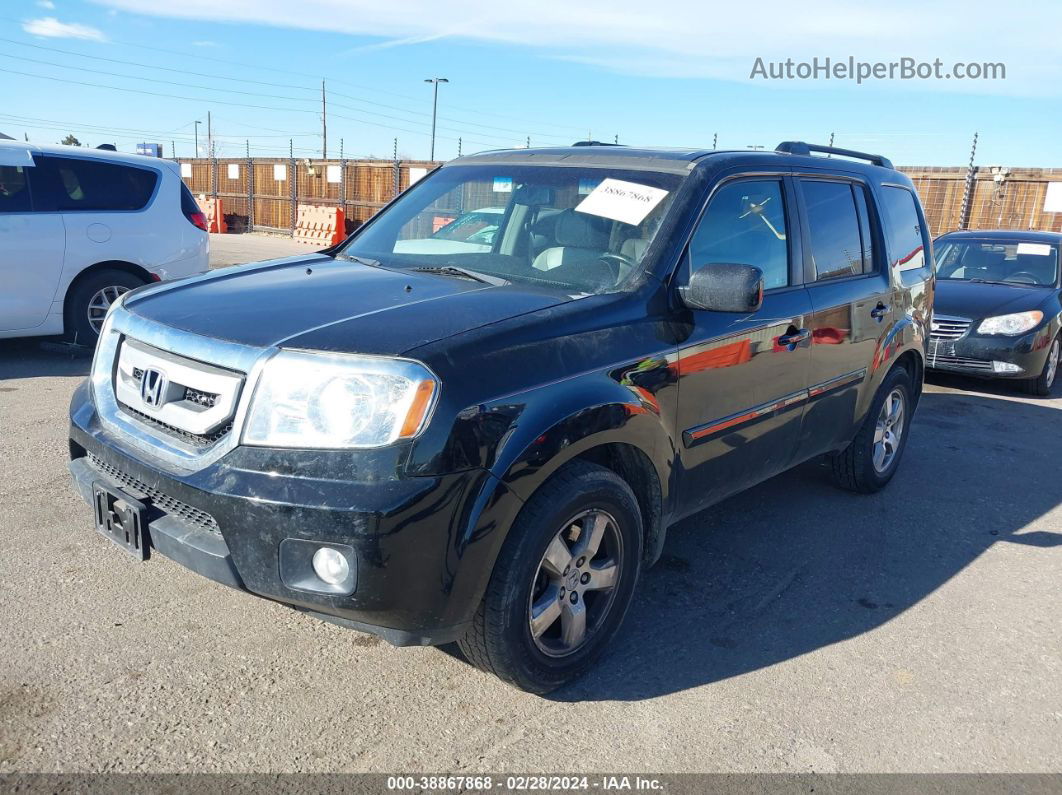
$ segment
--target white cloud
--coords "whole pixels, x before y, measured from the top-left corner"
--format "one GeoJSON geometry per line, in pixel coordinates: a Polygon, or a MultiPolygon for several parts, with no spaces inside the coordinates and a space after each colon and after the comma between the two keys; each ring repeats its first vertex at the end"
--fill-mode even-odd
{"type": "Polygon", "coordinates": [[[199,40],[191,42],[192,46],[202,48],[214,48],[220,46],[217,42],[209,40],[199,40]]]}
{"type": "Polygon", "coordinates": [[[36,5],[41,8],[51,10],[55,10],[55,3],[50,0],[37,0],[36,5]]]}
{"type": "MultiPolygon", "coordinates": [[[[1062,64],[1057,56],[1057,31],[1062,21],[1062,2],[1043,0],[1001,6],[994,0],[948,0],[930,5],[922,0],[901,0],[874,6],[843,0],[828,0],[797,9],[790,0],[760,0],[754,3],[705,3],[699,0],[612,0],[607,4],[590,0],[509,0],[486,5],[480,0],[449,0],[443,9],[436,0],[299,0],[183,0],[179,3],[161,3],[156,0],[94,0],[102,5],[142,14],[345,33],[378,38],[381,43],[370,48],[417,44],[442,38],[510,45],[539,50],[543,55],[591,64],[612,71],[651,76],[727,79],[747,83],[754,59],[776,60],[821,58],[890,61],[908,56],[921,60],[1006,62],[1008,79],[1002,84],[977,83],[984,90],[1016,92],[1033,85],[1044,87],[1062,78],[1062,64]]],[[[941,80],[931,86],[916,80],[904,85],[969,91],[971,84],[941,80]]],[[[836,85],[821,80],[808,82],[817,87],[836,85]]]]}
{"type": "Polygon", "coordinates": [[[53,17],[45,17],[37,19],[28,20],[23,23],[22,27],[24,31],[32,35],[50,38],[68,38],[101,42],[106,41],[106,36],[99,30],[89,26],[76,23],[64,23],[53,17]]]}

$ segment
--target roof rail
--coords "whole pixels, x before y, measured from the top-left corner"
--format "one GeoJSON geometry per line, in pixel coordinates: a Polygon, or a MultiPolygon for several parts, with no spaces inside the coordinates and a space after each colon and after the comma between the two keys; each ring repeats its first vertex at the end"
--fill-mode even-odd
{"type": "Polygon", "coordinates": [[[605,147],[624,146],[620,144],[604,142],[593,140],[581,140],[573,143],[572,146],[582,147],[593,146],[607,146],[605,147]]]}
{"type": "Polygon", "coordinates": [[[813,152],[830,154],[864,160],[881,167],[892,169],[893,165],[891,161],[883,156],[874,154],[834,147],[807,143],[799,141],[786,141],[779,144],[775,149],[780,152],[798,155],[809,155],[813,152]]]}

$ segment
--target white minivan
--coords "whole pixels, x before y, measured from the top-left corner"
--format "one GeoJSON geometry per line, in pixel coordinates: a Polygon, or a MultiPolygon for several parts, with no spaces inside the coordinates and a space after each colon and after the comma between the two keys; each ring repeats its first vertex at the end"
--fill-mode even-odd
{"type": "Polygon", "coordinates": [[[208,222],[180,177],[178,163],[155,158],[67,146],[45,146],[0,139],[0,338],[62,334],[75,343],[93,346],[109,306],[120,294],[146,283],[197,274],[208,270],[208,222]]]}

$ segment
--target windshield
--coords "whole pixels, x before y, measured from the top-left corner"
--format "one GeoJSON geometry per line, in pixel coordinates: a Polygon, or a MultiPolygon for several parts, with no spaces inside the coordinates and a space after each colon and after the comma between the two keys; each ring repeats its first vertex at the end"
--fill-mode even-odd
{"type": "Polygon", "coordinates": [[[981,281],[1020,285],[1055,286],[1058,276],[1058,247],[1049,243],[990,240],[975,240],[951,241],[939,240],[935,250],[935,256],[938,278],[954,280],[981,281]]]}
{"type": "Polygon", "coordinates": [[[400,199],[339,251],[337,255],[376,261],[387,267],[435,270],[454,277],[481,275],[518,284],[528,284],[561,290],[569,294],[603,293],[619,288],[638,268],[672,201],[682,177],[676,174],[560,166],[475,165],[446,167],[409,189],[400,199]]]}

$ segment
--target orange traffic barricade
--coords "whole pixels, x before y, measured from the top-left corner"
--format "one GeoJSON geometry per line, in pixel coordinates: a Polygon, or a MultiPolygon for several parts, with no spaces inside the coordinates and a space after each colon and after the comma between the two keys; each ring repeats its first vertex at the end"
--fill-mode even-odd
{"type": "Polygon", "coordinates": [[[344,209],[337,207],[328,207],[309,205],[298,205],[296,227],[294,231],[294,240],[323,247],[327,247],[340,243],[345,237],[345,220],[344,209]]]}
{"type": "Polygon", "coordinates": [[[207,217],[207,231],[213,233],[225,233],[227,228],[222,209],[222,200],[219,198],[208,198],[202,195],[197,198],[197,202],[201,210],[207,217]]]}

